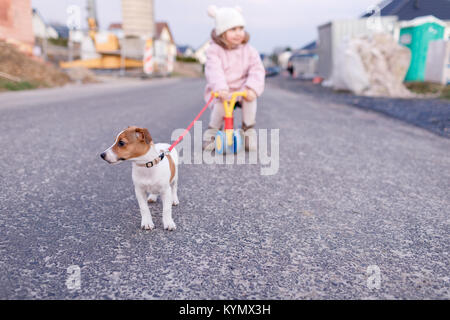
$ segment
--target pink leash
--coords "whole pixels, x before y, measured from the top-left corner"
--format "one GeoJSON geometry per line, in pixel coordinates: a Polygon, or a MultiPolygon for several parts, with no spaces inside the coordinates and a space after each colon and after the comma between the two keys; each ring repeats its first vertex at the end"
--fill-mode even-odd
{"type": "Polygon", "coordinates": [[[169,152],[178,144],[189,131],[194,124],[200,117],[205,110],[206,110],[209,105],[213,100],[215,95],[211,94],[211,98],[209,100],[203,108],[195,118],[180,136],[169,148],[169,152]]]}

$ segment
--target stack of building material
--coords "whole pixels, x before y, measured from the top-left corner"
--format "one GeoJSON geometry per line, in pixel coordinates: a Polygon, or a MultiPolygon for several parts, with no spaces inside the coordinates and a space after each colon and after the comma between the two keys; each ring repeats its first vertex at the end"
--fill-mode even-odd
{"type": "Polygon", "coordinates": [[[395,16],[386,16],[382,17],[374,17],[358,19],[352,19],[336,20],[320,26],[318,28],[319,39],[317,48],[317,52],[319,56],[318,71],[318,76],[328,80],[332,73],[332,69],[339,49],[343,41],[357,37],[374,35],[379,32],[395,34],[395,28],[398,18],[395,16]]]}
{"type": "Polygon", "coordinates": [[[143,59],[146,43],[147,40],[152,39],[155,35],[154,11],[153,0],[122,0],[122,14],[123,24],[122,22],[124,38],[121,40],[122,52],[127,58],[138,59],[143,59]]]}
{"type": "Polygon", "coordinates": [[[154,11],[153,0],[122,0],[122,10],[123,26],[123,30],[125,37],[138,37],[143,39],[147,39],[152,38],[155,34],[154,11]]]}
{"type": "Polygon", "coordinates": [[[333,69],[333,73],[331,79],[331,83],[334,89],[339,90],[349,90],[358,95],[373,96],[402,97],[401,98],[415,97],[404,85],[403,82],[411,61],[411,53],[409,49],[403,46],[398,44],[390,34],[379,33],[372,36],[357,37],[343,43],[337,54],[333,69]]]}

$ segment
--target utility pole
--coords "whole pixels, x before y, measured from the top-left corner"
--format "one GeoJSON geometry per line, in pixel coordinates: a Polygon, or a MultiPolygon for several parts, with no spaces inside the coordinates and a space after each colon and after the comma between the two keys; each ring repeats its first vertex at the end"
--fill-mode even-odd
{"type": "Polygon", "coordinates": [[[69,61],[73,61],[73,34],[75,30],[80,30],[81,28],[81,16],[80,11],[81,13],[80,7],[79,7],[75,5],[70,5],[67,9],[66,11],[68,15],[67,21],[66,24],[69,29],[69,39],[68,43],[69,57],[69,61]]]}

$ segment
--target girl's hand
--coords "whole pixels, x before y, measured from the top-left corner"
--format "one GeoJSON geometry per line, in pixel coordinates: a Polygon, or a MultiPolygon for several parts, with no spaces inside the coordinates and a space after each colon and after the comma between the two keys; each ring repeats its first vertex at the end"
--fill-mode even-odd
{"type": "Polygon", "coordinates": [[[253,90],[249,88],[247,88],[247,95],[244,99],[249,102],[250,102],[256,99],[257,97],[257,96],[254,90],[253,90]]]}
{"type": "Polygon", "coordinates": [[[219,93],[219,97],[221,101],[228,100],[229,96],[230,96],[230,92],[225,90],[217,92],[219,93]]]}

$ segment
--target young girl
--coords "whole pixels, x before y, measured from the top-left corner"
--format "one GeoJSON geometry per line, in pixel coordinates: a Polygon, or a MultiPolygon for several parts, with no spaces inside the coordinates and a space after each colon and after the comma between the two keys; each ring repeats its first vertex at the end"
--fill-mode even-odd
{"type": "Polygon", "coordinates": [[[219,8],[209,5],[208,14],[215,19],[215,28],[211,33],[211,44],[206,53],[207,57],[205,72],[207,83],[205,90],[205,100],[209,100],[212,91],[219,92],[219,100],[212,107],[208,133],[211,137],[211,141],[205,141],[204,149],[214,149],[213,143],[215,134],[222,126],[225,113],[222,101],[230,98],[232,92],[246,90],[248,94],[242,103],[242,126],[245,136],[245,150],[255,151],[256,147],[256,133],[254,129],[257,106],[256,98],[261,95],[264,89],[265,70],[257,50],[248,44],[249,34],[244,30],[245,22],[239,7],[231,8],[219,8]]]}

